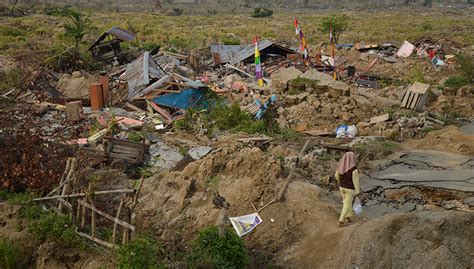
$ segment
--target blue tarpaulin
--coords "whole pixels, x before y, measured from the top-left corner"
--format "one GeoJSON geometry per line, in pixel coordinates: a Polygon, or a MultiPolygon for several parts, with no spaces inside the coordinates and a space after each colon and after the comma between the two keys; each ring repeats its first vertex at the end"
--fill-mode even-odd
{"type": "Polygon", "coordinates": [[[159,105],[172,108],[184,109],[195,108],[208,108],[208,100],[206,100],[205,91],[191,88],[182,91],[179,93],[171,93],[162,95],[153,99],[153,102],[159,105]]]}

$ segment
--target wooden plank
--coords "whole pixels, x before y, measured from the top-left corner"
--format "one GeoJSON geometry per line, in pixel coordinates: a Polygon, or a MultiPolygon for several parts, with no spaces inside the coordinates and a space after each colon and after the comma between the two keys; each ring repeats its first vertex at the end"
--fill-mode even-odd
{"type": "Polygon", "coordinates": [[[101,240],[95,237],[93,237],[87,234],[80,232],[76,230],[76,233],[81,236],[90,240],[94,242],[113,249],[116,248],[118,248],[118,246],[114,244],[112,244],[108,242],[101,240]]]}
{"type": "Polygon", "coordinates": [[[147,100],[147,104],[151,107],[158,113],[164,117],[168,122],[172,121],[172,116],[165,110],[161,108],[156,104],[152,102],[148,101],[147,100]]]}
{"type": "Polygon", "coordinates": [[[410,108],[411,106],[411,104],[413,100],[415,95],[414,93],[410,91],[409,93],[409,97],[407,103],[406,108],[410,108]]]}
{"type": "Polygon", "coordinates": [[[135,227],[132,225],[126,222],[114,217],[109,215],[106,213],[102,211],[83,201],[78,201],[81,205],[86,207],[90,209],[94,212],[108,219],[109,220],[130,230],[135,231],[135,227]]]}
{"type": "Polygon", "coordinates": [[[417,93],[413,93],[413,97],[410,103],[410,109],[414,109],[416,104],[418,100],[419,94],[417,93]]]}
{"type": "Polygon", "coordinates": [[[401,107],[406,108],[407,103],[410,91],[407,90],[404,95],[402,99],[401,106],[401,107]]]}
{"type": "MultiPolygon", "coordinates": [[[[120,202],[116,216],[116,219],[119,219],[124,203],[125,196],[124,198],[123,196],[120,202]]],[[[113,243],[117,242],[116,241],[116,236],[118,228],[118,223],[114,222],[114,224],[112,238],[113,243]]]]}
{"type": "Polygon", "coordinates": [[[125,102],[125,106],[137,112],[145,112],[145,111],[135,106],[134,105],[127,102],[126,104],[125,102]]]}

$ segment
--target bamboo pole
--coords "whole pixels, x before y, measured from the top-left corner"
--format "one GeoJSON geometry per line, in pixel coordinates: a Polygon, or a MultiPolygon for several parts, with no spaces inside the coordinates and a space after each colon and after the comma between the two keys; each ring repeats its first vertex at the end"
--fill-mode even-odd
{"type": "Polygon", "coordinates": [[[91,209],[94,212],[104,217],[113,222],[117,223],[117,224],[122,226],[133,231],[135,231],[135,227],[127,222],[116,218],[102,211],[83,201],[79,201],[77,202],[83,206],[83,207],[91,209]]]}
{"type": "Polygon", "coordinates": [[[97,238],[84,233],[80,232],[76,230],[76,233],[81,236],[90,240],[101,245],[114,249],[114,248],[118,248],[118,246],[114,244],[109,243],[109,242],[104,241],[97,238]]]}
{"type": "MultiPolygon", "coordinates": [[[[44,197],[33,199],[33,201],[39,201],[52,200],[62,198],[75,198],[84,197],[87,195],[84,193],[74,193],[76,194],[60,195],[54,196],[44,197]]],[[[133,189],[119,189],[121,190],[117,190],[97,191],[91,194],[96,195],[103,195],[112,194],[129,193],[133,193],[137,190],[133,189]]]]}
{"type": "MultiPolygon", "coordinates": [[[[73,176],[73,175],[75,164],[76,159],[75,158],[71,158],[67,160],[69,161],[70,159],[70,164],[68,173],[64,183],[63,189],[61,195],[67,195],[69,192],[69,182],[73,176]]],[[[63,204],[64,199],[62,198],[57,200],[59,201],[58,208],[59,212],[62,212],[63,204]]]]}
{"type": "MultiPolygon", "coordinates": [[[[90,205],[91,213],[91,233],[92,237],[95,237],[96,235],[96,218],[93,201],[93,197],[91,196],[89,196],[89,200],[91,207],[90,205]]],[[[92,193],[92,183],[90,182],[89,181],[88,188],[89,193],[92,193]]]]}
{"type": "MultiPolygon", "coordinates": [[[[119,205],[117,212],[116,217],[115,219],[119,219],[124,203],[124,197],[122,197],[122,198],[119,205]]],[[[116,241],[116,236],[118,227],[118,223],[116,222],[114,222],[114,224],[112,238],[113,243],[117,242],[116,241]]]]}

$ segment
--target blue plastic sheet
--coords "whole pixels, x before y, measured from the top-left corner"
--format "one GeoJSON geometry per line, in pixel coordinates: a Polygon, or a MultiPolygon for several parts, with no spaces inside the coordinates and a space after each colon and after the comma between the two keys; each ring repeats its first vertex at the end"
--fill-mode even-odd
{"type": "Polygon", "coordinates": [[[208,108],[209,104],[205,95],[205,91],[197,89],[190,88],[182,91],[179,93],[171,93],[159,96],[153,99],[153,102],[159,105],[167,107],[180,109],[199,108],[208,108]]]}

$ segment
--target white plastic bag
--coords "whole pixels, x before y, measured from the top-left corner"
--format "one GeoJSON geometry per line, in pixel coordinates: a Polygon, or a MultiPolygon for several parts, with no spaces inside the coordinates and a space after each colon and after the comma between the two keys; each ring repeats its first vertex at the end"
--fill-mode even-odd
{"type": "Polygon", "coordinates": [[[353,207],[353,211],[358,215],[360,215],[362,212],[362,206],[358,197],[357,196],[354,200],[353,207]]]}
{"type": "Polygon", "coordinates": [[[352,125],[348,127],[346,133],[346,137],[353,138],[357,135],[358,130],[356,126],[354,125],[352,125]]]}

